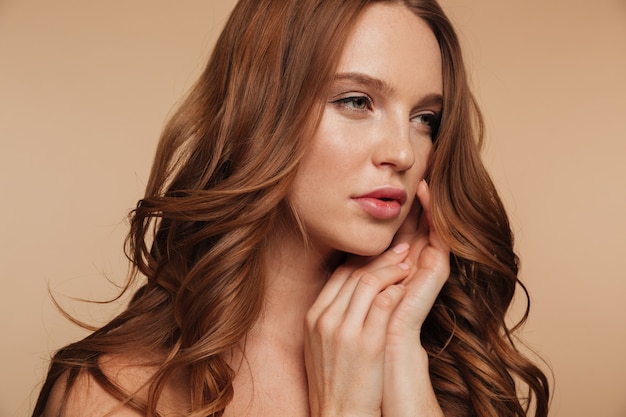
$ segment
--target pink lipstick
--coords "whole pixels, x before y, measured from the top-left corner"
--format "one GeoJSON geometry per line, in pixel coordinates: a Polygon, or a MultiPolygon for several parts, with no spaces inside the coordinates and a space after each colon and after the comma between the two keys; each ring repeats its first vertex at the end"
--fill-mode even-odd
{"type": "Polygon", "coordinates": [[[401,189],[390,187],[383,187],[363,195],[353,198],[357,205],[372,217],[383,220],[387,220],[392,219],[400,215],[402,206],[407,201],[407,193],[401,189]]]}

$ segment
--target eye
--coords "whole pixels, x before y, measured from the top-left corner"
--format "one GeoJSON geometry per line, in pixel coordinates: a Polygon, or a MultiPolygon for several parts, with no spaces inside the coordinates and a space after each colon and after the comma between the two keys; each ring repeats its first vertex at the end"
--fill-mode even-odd
{"type": "Polygon", "coordinates": [[[441,120],[441,113],[432,113],[422,113],[415,116],[410,120],[419,124],[424,131],[430,135],[433,141],[436,139],[438,132],[441,120]]]}
{"type": "Polygon", "coordinates": [[[333,101],[333,103],[352,110],[359,111],[363,111],[368,110],[372,108],[372,101],[369,97],[365,96],[350,96],[333,101]]]}
{"type": "Polygon", "coordinates": [[[419,114],[416,116],[412,118],[412,120],[420,124],[427,126],[431,128],[438,124],[439,122],[440,117],[438,114],[430,113],[422,113],[424,114],[419,114]]]}

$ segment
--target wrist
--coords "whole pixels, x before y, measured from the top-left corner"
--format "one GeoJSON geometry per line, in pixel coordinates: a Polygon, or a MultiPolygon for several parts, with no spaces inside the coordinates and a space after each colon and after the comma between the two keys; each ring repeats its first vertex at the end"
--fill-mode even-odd
{"type": "Polygon", "coordinates": [[[383,395],[383,417],[405,417],[409,416],[442,417],[443,413],[440,407],[433,388],[429,372],[429,360],[427,352],[422,346],[409,348],[404,345],[398,345],[385,352],[385,383],[383,395]]]}
{"type": "Polygon", "coordinates": [[[420,343],[412,342],[413,343],[405,342],[407,343],[396,341],[392,342],[388,342],[385,348],[385,362],[390,366],[395,366],[428,369],[429,356],[427,352],[420,343]]]}

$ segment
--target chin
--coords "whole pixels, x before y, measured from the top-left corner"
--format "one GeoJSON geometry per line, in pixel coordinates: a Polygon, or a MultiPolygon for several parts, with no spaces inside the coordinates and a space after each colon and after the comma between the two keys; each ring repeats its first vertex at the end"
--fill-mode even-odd
{"type": "Polygon", "coordinates": [[[371,241],[364,245],[354,246],[345,251],[345,252],[360,256],[367,257],[377,256],[383,253],[388,249],[392,239],[387,240],[371,241]]]}
{"type": "Polygon", "coordinates": [[[386,251],[389,247],[395,235],[396,229],[387,228],[387,230],[373,229],[364,231],[362,227],[356,234],[353,230],[341,235],[329,233],[325,235],[317,234],[310,234],[311,242],[317,249],[319,253],[328,255],[334,252],[339,252],[359,256],[368,257],[377,256],[386,251]]]}

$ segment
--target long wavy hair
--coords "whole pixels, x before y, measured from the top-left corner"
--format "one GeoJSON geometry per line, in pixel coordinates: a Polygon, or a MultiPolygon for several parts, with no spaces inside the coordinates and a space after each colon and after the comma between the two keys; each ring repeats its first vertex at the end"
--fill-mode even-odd
{"type": "MultiPolygon", "coordinates": [[[[132,266],[127,290],[142,279],[126,310],[91,335],[56,352],[32,416],[41,417],[54,384],[65,375],[65,402],[79,374],[86,372],[108,392],[151,417],[156,416],[160,393],[177,372],[184,369],[189,376],[190,416],[221,416],[232,397],[234,372],[223,359],[248,333],[263,307],[268,239],[279,229],[299,227],[286,197],[309,140],[321,118],[326,94],[347,37],[361,11],[376,0],[241,0],[236,6],[215,46],[207,67],[165,129],[160,140],[144,198],[132,212],[125,250],[132,266]],[[140,350],[163,354],[149,383],[148,396],[141,399],[108,380],[97,361],[104,355],[140,350]]],[[[518,279],[518,262],[506,213],[494,186],[480,160],[483,132],[482,117],[468,86],[460,45],[453,27],[435,0],[394,0],[406,6],[429,24],[439,43],[443,65],[444,107],[429,170],[435,224],[450,247],[452,272],[424,326],[423,343],[429,354],[431,379],[444,415],[491,417],[547,416],[549,397],[548,382],[543,372],[517,349],[512,332],[526,319],[529,309],[518,324],[510,328],[504,319],[517,286],[527,294],[518,279]]]]}

